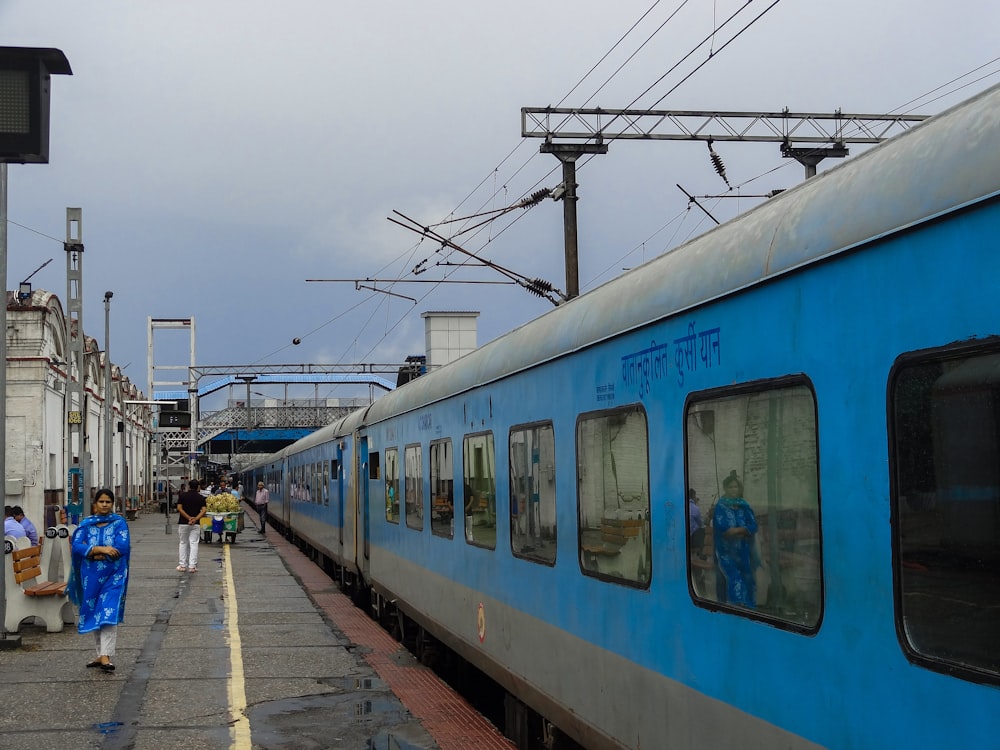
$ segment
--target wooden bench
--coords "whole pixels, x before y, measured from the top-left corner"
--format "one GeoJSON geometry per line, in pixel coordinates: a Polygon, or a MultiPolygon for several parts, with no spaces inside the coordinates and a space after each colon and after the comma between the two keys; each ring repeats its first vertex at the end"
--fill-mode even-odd
{"type": "MultiPolygon", "coordinates": [[[[18,539],[4,537],[4,566],[6,605],[5,630],[17,633],[25,619],[37,618],[43,621],[48,632],[61,632],[66,624],[75,623],[73,607],[66,594],[66,581],[48,581],[42,577],[42,546],[31,546],[26,538],[18,539]]],[[[48,543],[56,544],[58,540],[47,540],[48,543]]]]}

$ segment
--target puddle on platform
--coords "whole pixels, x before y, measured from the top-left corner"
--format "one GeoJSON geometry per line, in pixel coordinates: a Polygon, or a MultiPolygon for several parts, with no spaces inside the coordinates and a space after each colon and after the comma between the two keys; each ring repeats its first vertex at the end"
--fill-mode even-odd
{"type": "Polygon", "coordinates": [[[101,734],[110,734],[118,731],[123,726],[123,722],[105,722],[101,723],[91,724],[91,728],[96,730],[101,734]]]}
{"type": "MultiPolygon", "coordinates": [[[[264,747],[275,748],[294,747],[298,750],[308,750],[333,747],[364,747],[382,750],[419,750],[418,746],[403,744],[395,737],[401,726],[416,721],[393,695],[358,694],[364,689],[365,679],[358,680],[359,686],[354,690],[354,678],[349,678],[348,692],[307,696],[257,704],[248,711],[254,744],[264,747]],[[286,745],[293,737],[296,744],[286,745]]],[[[373,687],[381,681],[373,678],[371,682],[373,687]]]]}
{"type": "Polygon", "coordinates": [[[342,679],[334,682],[347,691],[369,690],[384,691],[388,689],[386,683],[381,679],[374,677],[366,677],[362,678],[356,677],[342,679]]]}
{"type": "Polygon", "coordinates": [[[381,734],[369,740],[365,750],[422,750],[419,746],[408,742],[390,733],[386,734],[381,734]]]}

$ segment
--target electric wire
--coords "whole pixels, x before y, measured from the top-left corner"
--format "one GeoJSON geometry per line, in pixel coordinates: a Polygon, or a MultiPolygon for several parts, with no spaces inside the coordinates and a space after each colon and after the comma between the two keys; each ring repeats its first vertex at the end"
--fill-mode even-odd
{"type": "MultiPolygon", "coordinates": [[[[887,114],[912,111],[911,106],[942,90],[995,63],[1000,62],[999,56],[918,96],[888,111],[887,114]]],[[[598,273],[586,284],[581,284],[581,290],[590,288],[599,280],[616,268],[638,249],[646,247],[652,239],[671,223],[688,214],[690,210],[685,210],[651,235],[625,253],[617,260],[598,273]]],[[[749,184],[785,168],[797,165],[793,160],[784,159],[781,163],[757,175],[731,186],[727,193],[739,190],[749,184]]],[[[931,102],[953,95],[958,91],[995,75],[1000,74],[1000,70],[995,70],[948,90],[929,100],[931,102]]],[[[677,231],[662,252],[652,257],[671,252],[679,246],[673,244],[677,231]]],[[[705,223],[703,219],[686,235],[685,242],[705,223]]],[[[717,196],[715,205],[721,202],[722,196],[717,196]]]]}
{"type": "MultiPolygon", "coordinates": [[[[681,85],[687,81],[710,61],[714,59],[727,47],[744,33],[779,3],[781,0],[773,0],[773,2],[735,34],[726,41],[718,50],[711,53],[699,64],[672,87],[654,104],[649,108],[654,108],[681,85]]],[[[700,42],[676,64],[656,81],[632,101],[631,107],[647,94],[668,76],[674,70],[708,41],[714,46],[714,39],[719,30],[725,27],[749,6],[755,0],[747,0],[744,4],[727,18],[722,25],[717,26],[713,23],[714,28],[712,32],[700,42]]],[[[499,232],[493,233],[493,222],[488,222],[490,229],[490,233],[487,244],[491,243],[499,237],[521,219],[523,218],[524,214],[519,214],[509,221],[499,232]]],[[[593,156],[583,160],[578,167],[578,170],[585,166],[593,156]]],[[[546,175],[550,175],[557,171],[558,167],[553,167],[546,175]]],[[[538,154],[535,154],[522,165],[521,169],[534,158],[538,154]]],[[[536,188],[541,182],[536,182],[532,189],[536,188]]],[[[657,31],[663,28],[666,24],[662,24],[657,31]]],[[[679,8],[670,16],[673,18],[679,8]]],[[[388,335],[389,331],[385,331],[384,337],[388,335]]],[[[598,90],[604,87],[608,83],[606,82],[598,90]]],[[[510,153],[513,153],[518,149],[514,148],[510,153]]],[[[696,229],[700,227],[702,223],[698,223],[696,229]]],[[[484,184],[488,177],[479,184],[484,184]]],[[[474,257],[478,257],[474,253],[470,253],[474,257]]],[[[427,292],[428,295],[434,290],[433,289],[427,292]]],[[[633,24],[632,30],[638,25],[633,24]]],[[[445,277],[450,278],[450,273],[445,277]]],[[[649,40],[643,43],[643,47],[649,40]]],[[[685,1],[680,7],[687,3],[685,1]]],[[[446,254],[444,258],[450,257],[446,254]]],[[[399,325],[399,320],[395,325],[399,325]]],[[[507,182],[503,183],[506,187],[507,182]]]]}
{"type": "MultiPolygon", "coordinates": [[[[493,170],[483,178],[480,182],[458,205],[455,211],[459,210],[484,185],[492,178],[495,180],[496,175],[501,167],[509,161],[517,151],[525,145],[524,138],[513,147],[493,170]]],[[[647,10],[613,46],[592,68],[591,71],[595,70],[622,42],[626,38],[630,35],[658,4],[660,0],[656,1],[647,10]]],[[[494,222],[488,223],[490,233],[486,244],[490,244],[515,224],[524,214],[520,214],[494,235],[493,230],[494,222]]],[[[503,185],[504,189],[511,179],[521,173],[539,154],[535,152],[528,157],[514,172],[508,180],[504,181],[503,185]]],[[[545,176],[534,183],[525,194],[538,189],[542,183],[558,171],[557,165],[546,172],[545,176]]],[[[590,74],[590,71],[560,100],[562,104],[590,74]]],[[[401,317],[395,324],[385,330],[381,342],[405,319],[401,317]]],[[[485,200],[477,210],[481,211],[489,202],[495,199],[497,193],[495,189],[494,194],[485,200]]],[[[424,299],[437,288],[433,287],[424,294],[420,299],[424,299]]],[[[455,271],[447,271],[445,278],[450,278],[455,271]]],[[[474,238],[483,228],[481,225],[473,236],[474,238]]],[[[601,90],[611,79],[609,78],[597,91],[601,90]]],[[[688,0],[683,0],[681,7],[687,4],[688,0]]],[[[457,264],[456,269],[460,267],[466,264],[457,264]]],[[[670,15],[672,19],[677,11],[670,15]]],[[[661,24],[661,30],[665,24],[661,24]]],[[[630,60],[635,56],[634,55],[628,59],[630,60]]]]}
{"type": "MultiPolygon", "coordinates": [[[[699,49],[709,42],[714,43],[715,35],[732,21],[748,7],[755,0],[747,0],[720,25],[715,27],[712,32],[695,45],[692,49],[630,103],[627,108],[634,106],[639,100],[653,89],[699,49]]],[[[675,85],[654,104],[649,108],[654,108],[681,85],[714,58],[778,4],[781,0],[774,0],[771,4],[723,44],[717,51],[712,53],[675,85]]],[[[685,0],[657,30],[644,41],[640,48],[645,47],[655,34],[662,30],[668,21],[675,17],[676,13],[686,4],[685,0]]],[[[493,241],[522,217],[518,216],[503,229],[495,235],[490,235],[493,241]]],[[[582,160],[578,167],[578,171],[588,164],[595,155],[590,155],[582,160]]],[[[598,90],[603,89],[611,79],[610,77],[598,90]]],[[[554,167],[548,174],[554,173],[559,167],[554,167]]],[[[610,123],[615,121],[617,117],[611,119],[610,123]]],[[[596,92],[590,98],[596,97],[596,92]]],[[[622,65],[616,72],[620,72],[622,65]]]]}
{"type": "MultiPolygon", "coordinates": [[[[656,0],[640,17],[618,40],[587,72],[559,101],[555,106],[558,107],[562,105],[624,41],[660,3],[663,0],[656,0]]],[[[634,57],[634,52],[623,65],[618,68],[615,72],[619,72],[624,65],[634,57]]],[[[683,0],[681,7],[687,4],[688,0],[683,0]]],[[[608,81],[597,90],[600,91],[608,81]]],[[[645,46],[645,43],[638,48],[640,49],[645,46]]],[[[592,99],[596,92],[589,97],[592,99]]]]}

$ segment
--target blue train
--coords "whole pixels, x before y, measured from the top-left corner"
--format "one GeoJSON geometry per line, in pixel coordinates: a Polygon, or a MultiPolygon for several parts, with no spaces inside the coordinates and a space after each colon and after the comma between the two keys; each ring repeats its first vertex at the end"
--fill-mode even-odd
{"type": "Polygon", "coordinates": [[[248,469],[244,486],[265,480],[272,496],[271,516],[370,601],[373,613],[453,652],[500,683],[520,717],[553,748],[565,737],[588,748],[927,748],[993,745],[1000,736],[1000,162],[1000,87],[992,89],[405,386],[248,469]]]}

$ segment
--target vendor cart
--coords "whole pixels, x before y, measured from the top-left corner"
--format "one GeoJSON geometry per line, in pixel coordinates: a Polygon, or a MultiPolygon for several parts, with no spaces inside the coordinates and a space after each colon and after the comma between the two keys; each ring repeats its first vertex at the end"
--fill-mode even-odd
{"type": "Polygon", "coordinates": [[[219,535],[221,543],[235,543],[237,534],[244,530],[244,510],[234,512],[209,512],[199,520],[204,542],[211,543],[215,534],[219,535]]]}

